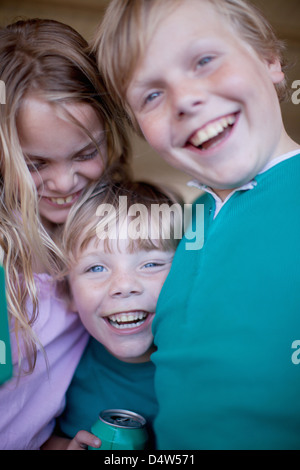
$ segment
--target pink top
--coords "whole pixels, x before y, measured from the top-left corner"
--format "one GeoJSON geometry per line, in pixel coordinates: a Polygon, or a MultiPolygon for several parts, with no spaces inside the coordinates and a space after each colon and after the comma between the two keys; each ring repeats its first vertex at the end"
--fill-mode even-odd
{"type": "Polygon", "coordinates": [[[77,314],[67,310],[65,302],[56,298],[55,285],[47,274],[36,275],[37,284],[40,290],[39,299],[39,316],[34,326],[34,330],[44,348],[47,358],[48,368],[42,351],[38,351],[36,367],[31,375],[22,375],[18,383],[17,370],[18,359],[16,342],[13,337],[11,345],[13,362],[16,367],[15,377],[0,387],[0,449],[18,450],[16,449],[37,450],[50,437],[55,425],[55,417],[61,413],[65,404],[65,394],[88,339],[88,335],[82,325],[77,314]]]}

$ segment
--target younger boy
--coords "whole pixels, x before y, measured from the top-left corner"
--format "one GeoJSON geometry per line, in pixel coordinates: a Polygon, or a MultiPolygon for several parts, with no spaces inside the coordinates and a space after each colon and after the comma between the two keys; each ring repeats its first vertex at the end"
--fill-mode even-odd
{"type": "Polygon", "coordinates": [[[156,367],[156,387],[159,411],[154,425],[159,449],[300,449],[300,389],[299,370],[292,360],[293,347],[300,334],[300,252],[299,248],[300,146],[287,135],[283,124],[278,97],[283,98],[285,86],[281,55],[283,49],[268,24],[250,3],[241,0],[111,0],[94,46],[98,51],[98,63],[105,77],[109,92],[156,151],[172,165],[192,175],[206,193],[198,202],[204,205],[204,245],[199,251],[186,251],[184,240],[180,244],[160,299],[153,327],[157,350],[152,357],[156,367]]]}
{"type": "Polygon", "coordinates": [[[170,268],[175,250],[179,240],[175,238],[181,229],[181,207],[178,201],[155,186],[145,183],[131,183],[115,184],[111,182],[106,185],[102,184],[89,191],[70,213],[63,232],[62,245],[68,264],[67,275],[72,310],[77,311],[91,338],[68,390],[66,409],[58,421],[61,432],[73,441],[56,438],[51,448],[57,448],[58,439],[60,448],[78,449],[88,445],[99,447],[93,443],[94,436],[80,430],[89,431],[98,418],[100,412],[106,409],[126,409],[143,415],[147,420],[151,447],[155,446],[151,425],[158,409],[153,386],[154,366],[149,358],[155,349],[151,327],[159,294],[170,268]]]}

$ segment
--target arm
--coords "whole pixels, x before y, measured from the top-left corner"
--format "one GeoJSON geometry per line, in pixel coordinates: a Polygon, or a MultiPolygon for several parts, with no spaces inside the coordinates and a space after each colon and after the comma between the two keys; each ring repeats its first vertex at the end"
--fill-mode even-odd
{"type": "Polygon", "coordinates": [[[101,445],[101,441],[97,437],[90,433],[83,430],[78,432],[72,440],[67,438],[58,436],[53,434],[42,446],[42,450],[87,450],[88,446],[99,448],[101,445]]]}

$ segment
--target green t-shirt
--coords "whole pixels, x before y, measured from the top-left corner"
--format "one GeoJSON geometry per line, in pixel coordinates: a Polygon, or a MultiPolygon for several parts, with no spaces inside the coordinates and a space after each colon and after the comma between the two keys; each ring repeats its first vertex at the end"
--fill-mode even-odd
{"type": "Polygon", "coordinates": [[[153,325],[153,329],[157,351],[151,357],[156,366],[155,387],[160,410],[154,424],[159,449],[300,449],[300,366],[296,349],[300,336],[300,156],[296,156],[278,164],[256,178],[257,185],[252,190],[235,192],[214,219],[215,200],[208,193],[196,202],[204,205],[204,244],[202,250],[186,251],[186,239],[182,240],[176,253],[169,276],[163,287],[153,325]]]}
{"type": "Polygon", "coordinates": [[[154,372],[155,368],[152,362],[138,363],[129,363],[121,361],[113,356],[94,338],[90,338],[89,342],[79,364],[67,393],[65,410],[58,422],[60,429],[66,436],[73,438],[80,429],[90,431],[91,427],[97,420],[100,412],[106,409],[123,409],[132,411],[142,415],[146,418],[151,439],[151,446],[153,447],[152,423],[157,412],[157,403],[154,391],[154,372]]]}

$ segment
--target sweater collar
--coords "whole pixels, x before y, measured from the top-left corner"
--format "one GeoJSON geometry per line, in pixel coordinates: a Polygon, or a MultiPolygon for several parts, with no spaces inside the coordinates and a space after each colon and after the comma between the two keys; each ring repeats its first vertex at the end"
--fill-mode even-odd
{"type": "MultiPolygon", "coordinates": [[[[214,219],[227,201],[231,198],[233,194],[239,191],[245,191],[253,189],[257,184],[256,180],[254,179],[249,182],[235,189],[223,200],[215,193],[213,189],[208,186],[201,183],[197,180],[191,180],[186,184],[191,187],[195,187],[208,193],[212,195],[215,201],[215,208],[214,219]]],[[[263,174],[271,168],[285,160],[286,160],[300,154],[300,149],[292,151],[278,157],[268,162],[259,174],[263,174]]]]}

